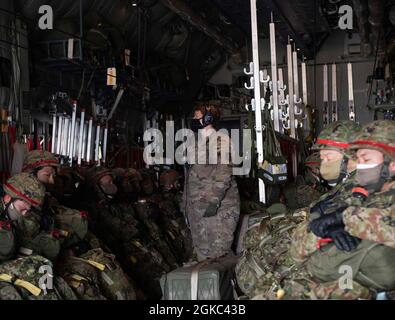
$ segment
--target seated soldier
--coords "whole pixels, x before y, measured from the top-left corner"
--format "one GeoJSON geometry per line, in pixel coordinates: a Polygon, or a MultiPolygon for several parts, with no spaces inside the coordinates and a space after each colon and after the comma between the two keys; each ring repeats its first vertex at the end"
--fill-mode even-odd
{"type": "MultiPolygon", "coordinates": [[[[306,283],[301,283],[295,280],[299,278],[308,278],[309,274],[303,266],[296,267],[296,262],[304,262],[316,249],[317,239],[314,235],[314,241],[309,241],[312,237],[306,230],[309,225],[309,221],[300,223],[299,213],[295,212],[292,216],[287,216],[279,221],[269,221],[264,220],[259,228],[260,236],[256,237],[256,244],[243,254],[243,258],[238,265],[237,270],[239,284],[243,287],[245,293],[250,297],[258,295],[264,298],[271,298],[273,293],[280,288],[287,288],[285,298],[305,298],[309,296],[304,293],[310,294],[310,289],[308,285],[315,282],[310,280],[306,283]]],[[[354,169],[355,164],[345,149],[351,136],[360,129],[358,125],[350,121],[338,121],[330,125],[323,130],[318,138],[314,149],[320,149],[322,161],[320,167],[323,172],[322,176],[332,184],[333,188],[329,193],[321,197],[320,201],[312,204],[310,208],[309,220],[319,217],[322,213],[318,210],[324,210],[325,206],[329,206],[328,201],[334,197],[340,202],[351,195],[351,188],[350,183],[355,175],[354,169]]]]}
{"type": "Polygon", "coordinates": [[[352,197],[347,200],[347,207],[341,206],[336,210],[315,220],[310,223],[311,232],[317,237],[335,241],[336,246],[330,245],[325,245],[322,250],[314,253],[308,261],[308,267],[313,276],[323,282],[336,281],[339,277],[339,268],[347,266],[353,280],[375,292],[395,290],[395,236],[394,221],[395,204],[394,200],[395,188],[395,121],[381,120],[366,124],[350,145],[350,149],[357,150],[356,155],[358,162],[352,197]]]}
{"type": "Polygon", "coordinates": [[[44,231],[51,232],[57,230],[63,247],[68,248],[79,245],[79,242],[84,240],[86,234],[88,229],[87,213],[71,209],[60,205],[58,201],[49,191],[54,184],[57,172],[59,168],[58,159],[51,152],[40,150],[34,150],[29,152],[24,161],[23,171],[34,175],[45,186],[46,192],[42,209],[34,214],[36,222],[35,225],[44,231]]]}
{"type": "MultiPolygon", "coordinates": [[[[160,298],[160,288],[158,280],[160,276],[163,272],[167,272],[171,269],[162,252],[169,252],[168,248],[164,247],[163,242],[158,226],[150,219],[152,208],[149,202],[125,203],[120,203],[117,197],[118,189],[113,180],[113,176],[111,171],[100,167],[96,167],[87,172],[86,185],[88,192],[89,198],[86,198],[82,206],[90,212],[91,222],[89,226],[105,243],[117,256],[125,269],[136,281],[149,296],[155,298],[160,298]],[[163,248],[167,250],[159,252],[163,248]]],[[[166,254],[167,261],[172,258],[171,254],[166,254]]]]}
{"type": "MultiPolygon", "coordinates": [[[[334,203],[342,203],[346,199],[350,197],[355,175],[355,162],[351,157],[348,151],[349,141],[353,141],[353,137],[360,130],[360,126],[351,121],[338,121],[330,124],[321,132],[313,149],[318,150],[321,158],[320,171],[320,175],[332,188],[329,192],[320,197],[318,201],[312,203],[309,208],[308,216],[310,221],[319,217],[332,207],[334,203]]],[[[302,262],[317,249],[317,239],[308,230],[309,223],[308,221],[299,225],[295,231],[290,249],[290,253],[293,259],[297,262],[302,262]]]]}
{"type": "Polygon", "coordinates": [[[5,196],[3,198],[3,212],[14,228],[16,236],[19,253],[27,255],[36,254],[42,255],[51,260],[55,259],[59,253],[60,245],[56,230],[48,231],[42,229],[39,213],[45,196],[45,188],[35,177],[27,173],[21,173],[10,178],[4,185],[5,196]]]}

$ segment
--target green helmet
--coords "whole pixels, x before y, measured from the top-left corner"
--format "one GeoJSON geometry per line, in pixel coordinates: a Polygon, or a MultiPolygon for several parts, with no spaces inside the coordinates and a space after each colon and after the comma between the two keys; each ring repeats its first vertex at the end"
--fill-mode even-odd
{"type": "Polygon", "coordinates": [[[316,142],[312,148],[314,150],[321,150],[323,149],[339,151],[344,154],[348,155],[347,150],[349,146],[350,141],[353,141],[356,133],[358,133],[361,128],[361,126],[355,122],[348,120],[343,121],[337,121],[330,124],[325,128],[321,132],[316,142]]]}
{"type": "Polygon", "coordinates": [[[24,161],[23,170],[23,172],[27,172],[32,173],[35,169],[50,166],[55,167],[59,167],[59,162],[57,158],[51,153],[47,151],[41,150],[31,150],[27,155],[24,161]]]}
{"type": "Polygon", "coordinates": [[[133,168],[128,168],[130,169],[127,169],[124,175],[127,178],[131,181],[142,181],[143,179],[143,178],[140,172],[137,170],[133,168]]]}
{"type": "Polygon", "coordinates": [[[18,199],[27,202],[35,207],[40,208],[43,202],[45,195],[45,188],[43,184],[34,176],[25,172],[12,176],[4,185],[4,192],[10,196],[14,199],[18,199]]]}
{"type": "Polygon", "coordinates": [[[305,164],[305,166],[313,170],[316,169],[318,169],[319,171],[321,161],[319,152],[315,152],[313,153],[307,157],[304,164],[305,164]]]}
{"type": "Polygon", "coordinates": [[[89,171],[87,173],[87,181],[90,186],[94,186],[98,184],[101,178],[108,175],[114,178],[114,175],[112,171],[106,168],[102,167],[96,167],[89,169],[89,171]]]}
{"type": "Polygon", "coordinates": [[[392,159],[395,159],[395,121],[391,120],[378,120],[367,124],[363,126],[361,130],[354,138],[350,145],[350,150],[363,149],[372,149],[377,150],[383,153],[388,156],[392,159]]]}

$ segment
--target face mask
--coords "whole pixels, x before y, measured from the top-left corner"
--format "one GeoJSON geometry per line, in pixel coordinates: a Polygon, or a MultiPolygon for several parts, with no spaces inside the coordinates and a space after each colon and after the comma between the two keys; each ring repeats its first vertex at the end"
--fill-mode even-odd
{"type": "Polygon", "coordinates": [[[118,190],[116,185],[114,184],[108,184],[104,185],[100,185],[102,192],[109,196],[112,196],[116,194],[118,190]]]}
{"type": "Polygon", "coordinates": [[[195,132],[198,132],[199,129],[203,129],[204,127],[202,123],[202,120],[200,119],[192,119],[191,124],[191,130],[195,132]]]}
{"type": "Polygon", "coordinates": [[[13,203],[11,203],[8,207],[7,211],[8,213],[9,218],[13,221],[18,220],[21,216],[21,215],[15,208],[13,203]]]}
{"type": "Polygon", "coordinates": [[[334,184],[330,181],[335,180],[339,178],[341,170],[341,166],[343,159],[327,162],[322,162],[320,166],[320,173],[323,179],[324,179],[330,183],[328,184],[334,184]]]}
{"type": "Polygon", "coordinates": [[[365,186],[371,186],[376,184],[380,181],[381,173],[382,168],[383,164],[357,164],[356,182],[358,185],[365,186]]]}

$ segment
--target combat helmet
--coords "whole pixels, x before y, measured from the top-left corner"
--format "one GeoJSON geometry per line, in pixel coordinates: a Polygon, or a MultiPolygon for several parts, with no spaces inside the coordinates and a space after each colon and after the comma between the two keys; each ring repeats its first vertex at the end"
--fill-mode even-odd
{"type": "Polygon", "coordinates": [[[24,161],[23,167],[22,171],[25,172],[31,173],[38,169],[39,168],[50,166],[55,168],[59,167],[59,162],[57,158],[51,153],[47,151],[41,150],[31,150],[27,155],[24,161]]]}
{"type": "Polygon", "coordinates": [[[390,162],[395,160],[395,121],[391,120],[377,120],[363,126],[359,133],[355,137],[355,138],[350,144],[350,150],[365,149],[373,149],[382,152],[384,156],[384,161],[380,173],[380,178],[378,182],[370,186],[370,191],[377,191],[381,189],[385,182],[392,179],[389,170],[389,166],[390,162]]]}
{"type": "Polygon", "coordinates": [[[359,131],[361,127],[360,125],[352,121],[348,120],[344,120],[342,121],[337,121],[333,122],[323,129],[318,138],[315,144],[312,148],[314,150],[334,150],[340,152],[343,156],[340,167],[340,172],[339,176],[335,179],[326,181],[331,185],[335,185],[342,181],[350,175],[347,169],[348,165],[348,162],[351,157],[351,153],[349,149],[350,143],[354,138],[359,131]]]}
{"type": "Polygon", "coordinates": [[[304,164],[305,164],[305,166],[313,170],[317,169],[318,171],[320,166],[321,161],[320,156],[318,152],[315,152],[313,153],[307,157],[304,164]]]}
{"type": "Polygon", "coordinates": [[[35,177],[31,174],[24,172],[12,176],[3,186],[5,194],[7,194],[13,198],[24,201],[30,204],[34,207],[39,208],[41,207],[45,196],[45,188],[43,184],[35,177]]]}
{"type": "Polygon", "coordinates": [[[90,185],[94,185],[98,183],[102,177],[108,175],[114,178],[114,173],[110,170],[106,168],[102,167],[95,167],[91,169],[90,169],[88,173],[87,174],[87,178],[88,182],[90,185]]]}
{"type": "Polygon", "coordinates": [[[137,170],[133,168],[128,168],[130,169],[127,169],[124,175],[127,178],[131,181],[142,181],[143,179],[143,178],[140,172],[137,170]]]}
{"type": "Polygon", "coordinates": [[[391,159],[395,159],[395,121],[391,120],[377,120],[363,126],[359,133],[355,136],[349,147],[351,150],[362,149],[372,149],[380,151],[391,159]]]}
{"type": "Polygon", "coordinates": [[[348,120],[343,121],[337,121],[333,122],[323,129],[319,135],[316,142],[311,149],[316,150],[322,150],[322,149],[338,151],[349,157],[350,156],[347,150],[356,133],[358,133],[361,128],[361,126],[355,122],[348,120]]]}
{"type": "Polygon", "coordinates": [[[164,172],[160,175],[160,186],[164,188],[168,187],[172,184],[174,184],[180,179],[180,175],[179,174],[176,170],[172,169],[164,172]]]}

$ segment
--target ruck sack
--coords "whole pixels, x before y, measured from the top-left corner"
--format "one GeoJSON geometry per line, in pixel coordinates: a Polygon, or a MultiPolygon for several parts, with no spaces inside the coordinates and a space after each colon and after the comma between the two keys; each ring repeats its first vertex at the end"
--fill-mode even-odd
{"type": "Polygon", "coordinates": [[[210,259],[191,265],[186,265],[162,276],[160,282],[163,300],[230,300],[234,298],[233,288],[234,268],[238,258],[235,256],[227,256],[222,258],[210,259]]]}
{"type": "Polygon", "coordinates": [[[293,264],[287,254],[289,246],[292,240],[292,236],[293,230],[303,218],[280,215],[270,219],[263,219],[260,225],[250,230],[250,247],[244,251],[242,256],[236,265],[235,272],[238,286],[245,295],[252,297],[257,294],[268,285],[270,286],[277,277],[282,278],[285,274],[289,272],[293,264]]]}
{"type": "Polygon", "coordinates": [[[136,300],[136,294],[133,286],[129,278],[125,274],[116,259],[114,255],[105,252],[99,248],[97,249],[92,249],[80,257],[88,261],[92,261],[96,262],[96,267],[100,272],[99,281],[101,290],[106,297],[111,300],[136,300]]]}
{"type": "Polygon", "coordinates": [[[275,134],[272,121],[268,114],[267,119],[266,135],[264,146],[264,161],[258,169],[258,177],[262,178],[265,183],[270,184],[281,184],[287,182],[287,161],[283,156],[281,152],[280,146],[275,134]]]}
{"type": "Polygon", "coordinates": [[[352,272],[353,280],[366,287],[374,290],[383,291],[388,291],[395,290],[395,249],[378,243],[366,240],[362,240],[360,244],[355,249],[350,252],[340,251],[331,243],[322,247],[320,251],[315,252],[310,258],[307,263],[307,268],[314,277],[323,282],[335,281],[345,273],[341,273],[341,266],[348,266],[352,272]]]}
{"type": "Polygon", "coordinates": [[[239,227],[236,233],[235,241],[236,249],[236,254],[238,255],[242,253],[244,249],[250,247],[249,242],[249,237],[245,237],[251,230],[259,226],[262,220],[270,216],[265,212],[256,212],[249,214],[243,215],[240,219],[239,227]]]}
{"type": "Polygon", "coordinates": [[[62,245],[68,247],[73,245],[84,239],[87,234],[88,230],[88,224],[87,213],[84,211],[80,211],[62,206],[58,206],[54,207],[51,207],[54,212],[55,227],[62,231],[63,231],[64,237],[62,237],[63,241],[62,245]]]}
{"type": "Polygon", "coordinates": [[[58,266],[58,271],[62,277],[73,290],[78,299],[83,300],[107,300],[102,294],[99,285],[99,274],[96,267],[92,264],[88,263],[82,259],[75,257],[66,257],[66,260],[61,262],[58,266]]]}
{"type": "Polygon", "coordinates": [[[22,300],[59,300],[60,298],[56,291],[55,286],[51,289],[48,282],[47,284],[43,278],[46,273],[48,275],[48,279],[54,277],[49,274],[48,268],[44,272],[39,269],[43,266],[47,266],[49,269],[53,267],[52,262],[42,256],[35,255],[19,258],[5,262],[0,265],[0,282],[2,283],[0,291],[1,295],[0,300],[14,298],[18,299],[18,294],[22,300]],[[43,284],[49,287],[44,290],[40,286],[40,279],[44,280],[43,284]]]}

